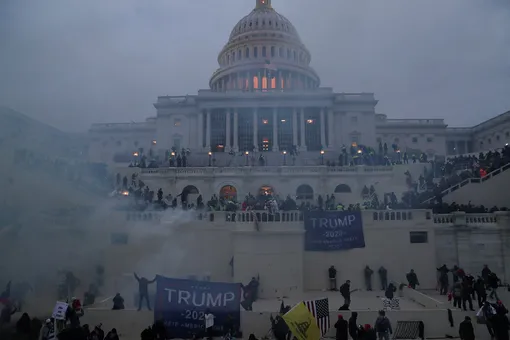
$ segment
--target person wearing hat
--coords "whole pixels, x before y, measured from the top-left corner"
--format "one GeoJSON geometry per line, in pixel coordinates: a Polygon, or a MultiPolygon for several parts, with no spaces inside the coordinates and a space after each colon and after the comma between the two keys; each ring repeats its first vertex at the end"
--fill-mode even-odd
{"type": "Polygon", "coordinates": [[[348,323],[347,321],[343,319],[343,316],[339,314],[338,319],[334,326],[336,329],[336,340],[348,340],[348,323]]]}
{"type": "Polygon", "coordinates": [[[54,337],[54,333],[53,324],[51,319],[46,319],[46,320],[42,327],[41,328],[39,335],[39,340],[46,340],[50,339],[50,335],[52,337],[54,337]]]}
{"type": "Polygon", "coordinates": [[[459,336],[461,340],[475,340],[474,328],[471,322],[471,318],[468,316],[466,316],[464,321],[461,322],[459,326],[459,336]]]}

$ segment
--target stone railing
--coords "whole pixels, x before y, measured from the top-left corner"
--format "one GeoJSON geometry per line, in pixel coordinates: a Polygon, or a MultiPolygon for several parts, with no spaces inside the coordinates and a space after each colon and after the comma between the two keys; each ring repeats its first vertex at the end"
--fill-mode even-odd
{"type": "MultiPolygon", "coordinates": [[[[510,163],[503,166],[502,167],[491,172],[485,176],[481,178],[470,178],[465,180],[446,189],[441,192],[442,196],[443,196],[457,190],[462,187],[467,185],[471,183],[476,184],[482,183],[492,178],[509,169],[510,169],[510,163]]],[[[435,196],[433,196],[423,202],[425,204],[430,202],[435,199],[435,196]]]]}
{"type": "Polygon", "coordinates": [[[499,215],[505,215],[507,212],[485,213],[475,213],[467,214],[464,212],[456,212],[449,214],[434,214],[433,219],[435,224],[440,224],[453,226],[454,225],[493,225],[497,223],[499,215]]]}
{"type": "MultiPolygon", "coordinates": [[[[411,225],[428,221],[438,226],[496,226],[498,225],[510,227],[510,212],[504,211],[500,211],[493,213],[479,213],[467,214],[464,212],[456,212],[449,214],[432,214],[431,210],[416,209],[412,210],[362,210],[362,216],[363,220],[370,224],[377,224],[389,221],[396,223],[402,226],[411,225]]],[[[190,210],[185,220],[189,221],[220,222],[218,223],[229,222],[244,223],[267,222],[280,223],[297,222],[302,223],[304,220],[304,212],[300,211],[282,211],[272,214],[265,210],[259,211],[238,211],[234,212],[220,211],[204,211],[190,210]]],[[[130,212],[126,213],[126,221],[154,223],[165,223],[165,219],[172,220],[171,216],[176,212],[170,209],[165,211],[156,211],[130,212]]]]}
{"type": "Polygon", "coordinates": [[[275,167],[269,166],[246,166],[244,167],[192,167],[178,168],[174,167],[170,168],[146,168],[141,170],[142,174],[147,175],[176,176],[201,176],[205,175],[210,176],[255,175],[280,174],[288,175],[301,174],[368,174],[372,175],[376,173],[390,173],[394,170],[392,166],[364,166],[342,167],[314,166],[279,166],[275,167]]]}

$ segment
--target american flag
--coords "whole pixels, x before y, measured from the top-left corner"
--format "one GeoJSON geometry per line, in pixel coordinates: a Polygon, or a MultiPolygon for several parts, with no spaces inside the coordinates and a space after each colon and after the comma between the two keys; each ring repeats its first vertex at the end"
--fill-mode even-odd
{"type": "Polygon", "coordinates": [[[307,308],[312,314],[316,320],[320,330],[322,336],[328,331],[331,326],[330,322],[329,311],[329,302],[327,297],[322,299],[304,301],[307,308]]]}

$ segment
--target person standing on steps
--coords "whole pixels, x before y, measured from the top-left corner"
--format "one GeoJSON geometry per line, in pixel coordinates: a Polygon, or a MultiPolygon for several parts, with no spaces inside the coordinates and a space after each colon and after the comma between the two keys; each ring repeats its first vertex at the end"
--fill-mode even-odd
{"type": "Polygon", "coordinates": [[[139,289],[139,302],[138,311],[140,311],[142,307],[142,300],[145,299],[147,304],[148,310],[151,310],[149,297],[148,290],[148,285],[154,283],[156,280],[156,278],[150,281],[144,277],[140,278],[135,272],[134,276],[137,281],[138,281],[139,289]]]}
{"type": "Polygon", "coordinates": [[[365,282],[367,291],[372,291],[372,280],[373,270],[367,265],[364,270],[365,282]]]}
{"type": "Polygon", "coordinates": [[[328,275],[329,279],[330,287],[329,287],[331,291],[336,291],[337,289],[337,285],[336,278],[337,272],[336,268],[332,265],[328,270],[328,275]]]}
{"type": "Polygon", "coordinates": [[[382,290],[386,290],[388,285],[387,282],[387,271],[385,267],[383,266],[381,266],[378,271],[380,278],[382,290]]]}

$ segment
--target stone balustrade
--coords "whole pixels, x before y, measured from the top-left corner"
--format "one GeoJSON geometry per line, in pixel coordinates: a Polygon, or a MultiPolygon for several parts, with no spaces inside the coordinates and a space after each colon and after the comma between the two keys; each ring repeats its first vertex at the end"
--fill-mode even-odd
{"type": "MultiPolygon", "coordinates": [[[[510,212],[503,211],[492,213],[481,213],[467,214],[463,212],[457,212],[449,214],[432,214],[431,210],[417,209],[412,210],[363,210],[362,213],[363,220],[374,224],[383,223],[389,221],[392,223],[417,223],[432,220],[433,224],[440,226],[494,226],[499,225],[504,226],[510,222],[510,212]]],[[[190,218],[197,221],[218,222],[253,223],[257,220],[259,222],[272,222],[276,223],[299,222],[303,221],[303,211],[281,211],[272,215],[267,211],[239,211],[235,212],[217,211],[203,211],[189,210],[190,218]]],[[[144,222],[142,221],[164,223],[166,214],[173,214],[172,210],[163,211],[130,212],[126,214],[126,221],[144,222]]]]}
{"type": "Polygon", "coordinates": [[[188,177],[199,176],[229,176],[236,175],[240,176],[249,175],[259,175],[266,176],[269,174],[273,175],[316,174],[333,175],[337,174],[348,175],[364,175],[362,174],[372,175],[376,173],[389,174],[393,171],[393,166],[348,166],[342,167],[320,166],[246,166],[242,167],[191,167],[179,168],[175,167],[157,168],[149,168],[141,169],[142,175],[171,176],[184,176],[188,177]]]}

